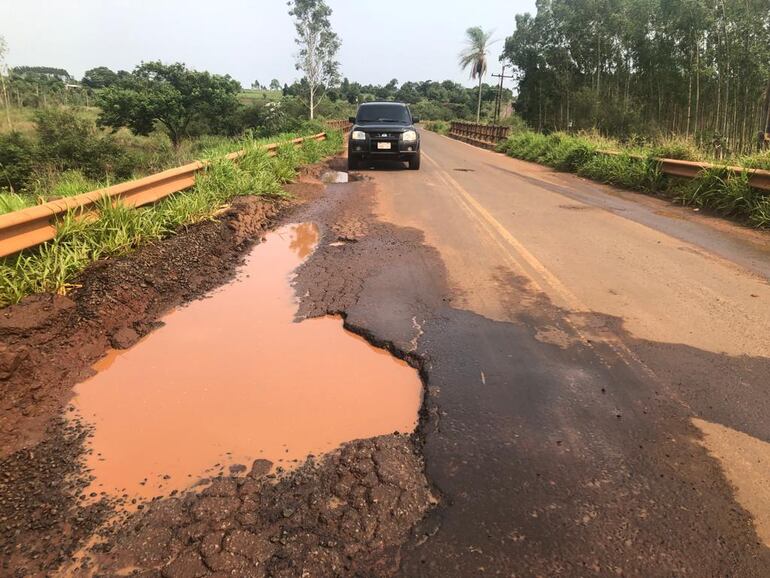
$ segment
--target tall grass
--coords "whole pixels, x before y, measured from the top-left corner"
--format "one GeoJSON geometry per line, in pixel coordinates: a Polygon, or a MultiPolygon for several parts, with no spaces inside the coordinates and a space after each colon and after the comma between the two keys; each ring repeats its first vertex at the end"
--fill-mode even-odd
{"type": "Polygon", "coordinates": [[[0,192],[0,214],[11,212],[31,206],[31,200],[27,197],[14,193],[0,192]]]}
{"type": "Polygon", "coordinates": [[[770,151],[742,157],[738,163],[741,166],[748,168],[753,168],[757,169],[770,170],[770,151]]]}
{"type": "MultiPolygon", "coordinates": [[[[622,147],[618,143],[592,135],[575,136],[564,133],[545,135],[529,131],[516,132],[498,146],[497,150],[513,157],[550,166],[560,170],[573,172],[596,181],[650,193],[659,193],[679,203],[706,209],[719,214],[747,222],[757,227],[770,227],[770,197],[749,185],[748,173],[743,172],[735,173],[720,167],[704,171],[696,179],[684,180],[666,176],[661,172],[657,158],[671,158],[683,160],[699,160],[698,149],[688,141],[680,139],[668,139],[647,147],[622,147]],[[601,151],[619,150],[616,154],[607,154],[601,151]]],[[[764,153],[741,159],[746,168],[770,168],[770,154],[764,153]]]]}
{"type": "Polygon", "coordinates": [[[425,121],[423,124],[426,129],[436,133],[444,135],[448,135],[450,131],[450,123],[446,121],[438,120],[433,120],[431,121],[425,121]]]}
{"type": "Polygon", "coordinates": [[[270,158],[259,140],[247,139],[233,146],[246,152],[237,163],[224,158],[225,147],[210,162],[192,189],[175,194],[151,206],[133,209],[104,199],[98,208],[98,218],[85,220],[70,212],[58,222],[56,237],[50,242],[0,261],[0,306],[16,303],[28,294],[43,292],[66,292],[75,278],[89,263],[105,257],[123,255],[142,243],[160,240],[176,232],[180,227],[212,218],[233,197],[241,195],[256,195],[273,198],[285,195],[280,184],[294,177],[299,166],[317,161],[342,149],[342,134],[331,131],[327,141],[310,141],[299,147],[280,147],[278,157],[270,158]]]}
{"type": "Polygon", "coordinates": [[[647,158],[624,154],[614,155],[597,154],[578,166],[575,170],[579,175],[597,181],[646,192],[654,192],[662,185],[663,179],[657,163],[647,158]]]}

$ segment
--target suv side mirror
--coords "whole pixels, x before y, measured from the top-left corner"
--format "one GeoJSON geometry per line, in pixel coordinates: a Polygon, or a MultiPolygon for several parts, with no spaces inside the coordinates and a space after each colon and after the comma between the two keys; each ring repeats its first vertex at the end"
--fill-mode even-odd
{"type": "Polygon", "coordinates": [[[354,116],[352,116],[348,118],[348,120],[351,124],[355,124],[356,120],[356,117],[354,116]]]}
{"type": "Polygon", "coordinates": [[[420,118],[418,117],[413,117],[412,120],[413,124],[416,124],[420,122],[420,118]]]}

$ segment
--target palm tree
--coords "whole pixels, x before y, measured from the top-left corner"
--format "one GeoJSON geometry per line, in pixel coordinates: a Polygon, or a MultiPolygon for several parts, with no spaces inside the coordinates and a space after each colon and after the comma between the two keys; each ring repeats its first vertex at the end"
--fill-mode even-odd
{"type": "Polygon", "coordinates": [[[487,73],[487,51],[493,31],[485,31],[480,27],[471,27],[466,30],[467,42],[467,48],[460,53],[459,58],[459,64],[463,70],[471,67],[470,77],[475,80],[478,76],[479,82],[479,89],[477,113],[477,124],[480,120],[480,116],[483,76],[487,73]]]}

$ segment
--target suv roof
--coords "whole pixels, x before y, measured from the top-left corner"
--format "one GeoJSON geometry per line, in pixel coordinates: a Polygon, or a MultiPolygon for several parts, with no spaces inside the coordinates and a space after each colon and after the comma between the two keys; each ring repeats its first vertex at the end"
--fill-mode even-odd
{"type": "Polygon", "coordinates": [[[407,104],[402,102],[386,101],[374,101],[362,103],[358,106],[364,107],[362,106],[377,105],[387,105],[402,106],[406,108],[407,104]]]}

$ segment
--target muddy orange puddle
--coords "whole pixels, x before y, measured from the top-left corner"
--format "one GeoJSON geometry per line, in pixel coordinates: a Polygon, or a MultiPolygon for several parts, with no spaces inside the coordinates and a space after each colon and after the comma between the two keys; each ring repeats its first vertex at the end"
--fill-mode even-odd
{"type": "Polygon", "coordinates": [[[249,466],[256,457],[285,465],[334,448],[346,441],[399,431],[408,432],[415,428],[422,389],[416,370],[343,329],[340,319],[328,318],[293,322],[297,304],[289,279],[294,269],[313,251],[319,236],[313,224],[287,226],[273,233],[252,251],[237,281],[163,318],[166,324],[128,351],[114,352],[97,365],[98,374],[76,388],[75,413],[95,427],[87,463],[95,479],[88,491],[147,498],[190,487],[199,479],[235,463],[249,466]]]}

